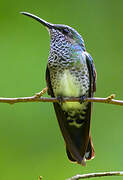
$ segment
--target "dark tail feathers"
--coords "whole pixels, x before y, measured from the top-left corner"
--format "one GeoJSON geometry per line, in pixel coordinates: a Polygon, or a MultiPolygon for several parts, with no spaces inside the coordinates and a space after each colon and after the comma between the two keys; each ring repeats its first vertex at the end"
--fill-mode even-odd
{"type": "MultiPolygon", "coordinates": [[[[85,155],[86,160],[90,160],[94,158],[95,153],[93,145],[91,138],[90,136],[88,145],[85,155]]],[[[75,162],[77,161],[72,157],[72,155],[68,149],[67,148],[66,146],[66,152],[68,157],[70,161],[75,162]]]]}

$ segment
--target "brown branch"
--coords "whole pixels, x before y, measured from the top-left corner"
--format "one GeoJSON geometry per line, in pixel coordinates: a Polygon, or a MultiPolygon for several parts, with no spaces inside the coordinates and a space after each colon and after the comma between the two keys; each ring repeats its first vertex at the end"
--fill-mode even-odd
{"type": "MultiPolygon", "coordinates": [[[[23,103],[26,102],[58,102],[60,101],[56,98],[40,97],[39,92],[37,96],[37,94],[34,96],[28,97],[12,98],[6,98],[0,97],[0,103],[7,103],[11,104],[23,102],[23,103]]],[[[116,100],[112,99],[116,96],[113,94],[105,98],[94,97],[92,98],[87,98],[83,101],[87,102],[91,102],[104,103],[118,105],[123,106],[123,101],[119,100],[116,100]]],[[[67,98],[63,98],[63,102],[79,102],[80,100],[80,98],[74,97],[65,97],[67,98]]]]}
{"type": "Polygon", "coordinates": [[[48,91],[48,87],[45,88],[38,93],[35,94],[35,97],[40,97],[48,91]]]}
{"type": "Polygon", "coordinates": [[[123,176],[123,172],[117,171],[115,172],[110,172],[96,173],[92,173],[88,174],[78,175],[72,177],[66,180],[76,180],[90,178],[97,177],[110,176],[123,176]]]}

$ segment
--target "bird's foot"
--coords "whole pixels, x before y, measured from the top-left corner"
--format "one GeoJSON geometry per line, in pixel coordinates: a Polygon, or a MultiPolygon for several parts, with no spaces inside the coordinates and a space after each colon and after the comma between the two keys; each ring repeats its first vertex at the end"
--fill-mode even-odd
{"type": "Polygon", "coordinates": [[[59,102],[60,105],[64,104],[63,103],[63,97],[62,96],[58,96],[57,98],[59,102]]]}
{"type": "Polygon", "coordinates": [[[88,96],[84,95],[80,97],[80,101],[79,101],[81,105],[83,102],[84,102],[87,97],[88,96]]]}

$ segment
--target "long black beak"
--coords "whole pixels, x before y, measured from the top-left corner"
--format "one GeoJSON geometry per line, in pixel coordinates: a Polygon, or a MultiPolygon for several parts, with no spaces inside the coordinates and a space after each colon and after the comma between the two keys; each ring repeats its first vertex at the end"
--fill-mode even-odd
{"type": "Polygon", "coordinates": [[[45,21],[46,20],[44,20],[40,18],[39,17],[27,12],[19,12],[22,14],[30,17],[36,20],[41,23],[41,24],[45,26],[49,29],[53,28],[53,24],[50,23],[45,21]]]}

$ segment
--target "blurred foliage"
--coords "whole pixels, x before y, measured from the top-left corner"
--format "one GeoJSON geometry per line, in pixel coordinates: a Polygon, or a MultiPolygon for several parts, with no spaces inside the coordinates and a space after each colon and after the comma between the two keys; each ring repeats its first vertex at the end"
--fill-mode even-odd
{"type": "MultiPolygon", "coordinates": [[[[75,28],[84,38],[87,50],[92,56],[94,60],[98,75],[96,96],[105,97],[112,93],[116,93],[118,99],[123,99],[123,29],[123,0],[102,0],[104,1],[95,0],[91,1],[87,0],[69,1],[47,0],[43,1],[37,0],[5,1],[1,0],[0,9],[0,86],[0,96],[9,97],[30,96],[39,91],[46,86],[45,77],[45,72],[49,50],[49,36],[45,28],[35,21],[19,14],[20,11],[27,11],[33,13],[50,22],[69,25],[75,28]]],[[[123,158],[122,154],[123,150],[123,107],[103,104],[94,104],[92,119],[92,134],[95,147],[96,155],[95,159],[87,163],[87,167],[84,168],[79,165],[73,164],[69,162],[66,156],[64,144],[56,119],[52,104],[50,103],[27,103],[11,105],[5,104],[0,104],[0,180],[36,180],[40,174],[47,180],[62,180],[79,173],[84,173],[117,170],[123,170],[123,158]]],[[[117,178],[112,177],[109,179],[114,180],[117,178]]],[[[104,177],[105,180],[110,178],[104,177]]]]}

